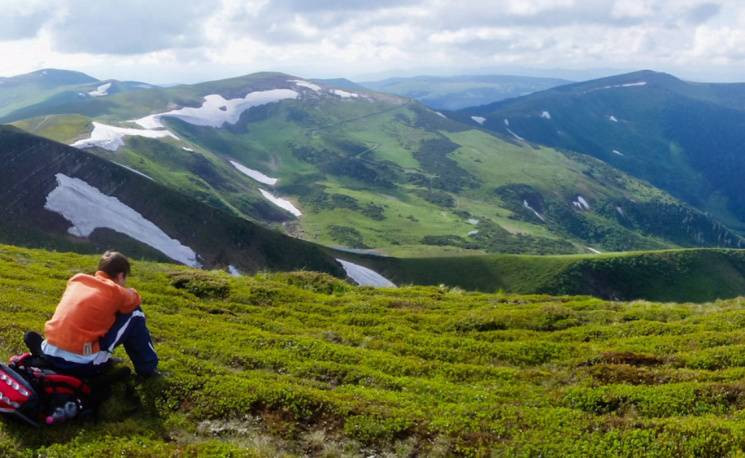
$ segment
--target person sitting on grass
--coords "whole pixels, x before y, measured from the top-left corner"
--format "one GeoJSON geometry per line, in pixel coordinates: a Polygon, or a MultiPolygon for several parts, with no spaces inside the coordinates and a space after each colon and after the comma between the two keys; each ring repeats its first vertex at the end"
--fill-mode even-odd
{"type": "Polygon", "coordinates": [[[53,316],[45,325],[43,342],[37,333],[42,355],[57,370],[84,377],[93,377],[101,374],[112,365],[112,353],[119,344],[123,345],[138,375],[147,378],[157,374],[158,357],[154,349],[141,306],[141,297],[135,289],[125,287],[131,270],[130,261],[117,251],[108,251],[101,257],[96,275],[78,274],[71,278],[53,316]]]}

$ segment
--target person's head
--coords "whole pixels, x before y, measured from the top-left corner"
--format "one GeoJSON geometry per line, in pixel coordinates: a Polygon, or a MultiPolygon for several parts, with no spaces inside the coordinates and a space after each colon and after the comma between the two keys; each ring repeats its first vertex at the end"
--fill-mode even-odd
{"type": "Polygon", "coordinates": [[[98,270],[105,273],[114,281],[122,286],[126,286],[126,282],[131,270],[131,266],[127,257],[120,253],[115,251],[106,251],[102,256],[99,262],[98,270]]]}

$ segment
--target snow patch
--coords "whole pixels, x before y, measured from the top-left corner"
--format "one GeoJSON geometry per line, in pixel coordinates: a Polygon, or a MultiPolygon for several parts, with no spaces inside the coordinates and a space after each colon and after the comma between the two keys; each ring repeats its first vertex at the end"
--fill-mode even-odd
{"type": "Polygon", "coordinates": [[[477,219],[471,218],[467,220],[468,223],[472,225],[476,225],[479,224],[479,220],[477,219]]]}
{"type": "Polygon", "coordinates": [[[580,195],[578,195],[576,200],[571,203],[577,208],[581,210],[590,210],[590,207],[587,201],[580,195]]]}
{"type": "Polygon", "coordinates": [[[192,249],[171,238],[159,228],[136,211],[112,196],[108,196],[82,180],[59,173],[55,175],[58,185],[47,197],[44,208],[61,215],[74,225],[68,229],[69,234],[79,237],[88,237],[96,228],[108,228],[131,237],[154,248],[174,260],[193,267],[201,267],[196,254],[192,249]]]}
{"type": "Polygon", "coordinates": [[[370,269],[341,259],[337,259],[344,269],[348,277],[361,286],[386,287],[396,287],[396,285],[392,282],[378,273],[370,269]]]}
{"type": "Polygon", "coordinates": [[[267,185],[274,186],[278,181],[278,179],[270,177],[258,171],[248,168],[237,162],[231,160],[229,161],[237,170],[246,175],[254,180],[267,185]]]}
{"type": "Polygon", "coordinates": [[[228,270],[231,276],[237,277],[241,276],[241,274],[239,270],[234,266],[233,265],[229,265],[228,268],[228,270]]]}
{"type": "Polygon", "coordinates": [[[277,197],[271,193],[263,189],[259,189],[262,195],[268,200],[275,205],[292,214],[296,217],[302,216],[301,211],[294,206],[290,201],[277,197]]]}
{"type": "Polygon", "coordinates": [[[602,252],[598,250],[591,247],[585,247],[586,249],[595,254],[602,254],[602,252]]]}
{"type": "Polygon", "coordinates": [[[288,82],[292,83],[297,86],[307,88],[312,90],[316,92],[320,92],[322,88],[318,85],[307,81],[301,80],[289,80],[288,82]]]}
{"type": "Polygon", "coordinates": [[[613,148],[612,153],[619,156],[623,156],[625,155],[618,150],[614,149],[613,148]]]}
{"type": "Polygon", "coordinates": [[[552,119],[551,115],[549,111],[542,111],[540,117],[545,119],[550,120],[552,119]]]}
{"type": "Polygon", "coordinates": [[[620,206],[616,206],[616,210],[619,214],[620,216],[624,217],[625,215],[624,211],[623,210],[620,206]]]}
{"type": "Polygon", "coordinates": [[[508,128],[507,131],[515,138],[520,141],[525,141],[525,139],[517,134],[515,132],[508,128]]]}
{"type": "Polygon", "coordinates": [[[163,130],[138,129],[117,127],[93,121],[94,128],[89,138],[76,141],[71,146],[79,148],[100,147],[111,151],[115,151],[124,144],[123,136],[140,136],[150,138],[156,138],[171,137],[178,140],[178,137],[169,131],[163,130]]]}
{"type": "Polygon", "coordinates": [[[192,148],[188,147],[182,147],[182,150],[189,152],[194,152],[194,150],[192,148]]]}
{"type": "Polygon", "coordinates": [[[108,91],[113,83],[109,82],[99,86],[95,90],[91,91],[88,92],[88,95],[95,97],[104,96],[108,95],[108,91]]]}
{"type": "Polygon", "coordinates": [[[204,97],[204,101],[200,107],[186,107],[143,117],[133,121],[146,129],[163,128],[164,126],[161,121],[161,117],[175,117],[194,125],[213,127],[218,128],[222,127],[225,123],[234,124],[239,120],[242,113],[251,108],[290,99],[295,99],[299,97],[298,92],[288,89],[274,89],[248,93],[245,97],[227,100],[218,94],[212,94],[204,97]]]}
{"type": "Polygon", "coordinates": [[[527,201],[528,200],[524,200],[523,203],[523,207],[533,212],[537,218],[538,217],[541,221],[545,222],[545,221],[544,217],[533,208],[532,207],[527,201]]]}
{"type": "Polygon", "coordinates": [[[473,231],[469,231],[467,235],[469,236],[473,236],[478,234],[480,232],[477,230],[471,230],[473,231]]]}
{"type": "Polygon", "coordinates": [[[610,121],[616,123],[618,122],[618,120],[614,115],[610,115],[609,118],[610,121]]]}
{"type": "Polygon", "coordinates": [[[340,89],[333,89],[331,92],[336,95],[342,98],[358,98],[360,94],[345,91],[340,89]]]}
{"type": "Polygon", "coordinates": [[[442,118],[447,119],[447,118],[443,113],[435,111],[435,114],[441,117],[442,118]]]}
{"type": "Polygon", "coordinates": [[[646,86],[648,82],[644,81],[639,81],[637,82],[612,85],[611,85],[600,87],[587,92],[590,92],[596,90],[604,90],[618,88],[622,88],[637,87],[646,86]]]}
{"type": "Polygon", "coordinates": [[[504,121],[505,126],[509,126],[508,127],[510,126],[510,122],[509,119],[505,118],[504,121]]]}
{"type": "Polygon", "coordinates": [[[115,164],[132,172],[142,176],[152,181],[156,181],[154,179],[147,175],[135,169],[125,165],[117,162],[112,162],[115,164]]]}
{"type": "Polygon", "coordinates": [[[478,116],[471,116],[471,119],[481,125],[485,124],[486,118],[478,116]]]}

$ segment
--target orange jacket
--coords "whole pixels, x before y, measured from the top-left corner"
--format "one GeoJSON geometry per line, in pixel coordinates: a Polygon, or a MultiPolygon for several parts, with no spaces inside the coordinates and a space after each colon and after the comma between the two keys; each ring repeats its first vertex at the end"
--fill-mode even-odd
{"type": "Polygon", "coordinates": [[[50,344],[67,351],[83,355],[87,355],[100,351],[99,339],[106,334],[113,325],[117,313],[130,313],[141,304],[141,298],[135,290],[123,287],[114,282],[106,273],[99,271],[94,275],[78,274],[71,278],[53,316],[45,325],[45,337],[50,344]]]}

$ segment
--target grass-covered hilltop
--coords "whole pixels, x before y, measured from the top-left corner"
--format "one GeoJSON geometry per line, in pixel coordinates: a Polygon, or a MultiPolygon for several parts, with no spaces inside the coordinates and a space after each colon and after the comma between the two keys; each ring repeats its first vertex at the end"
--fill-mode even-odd
{"type": "MultiPolygon", "coordinates": [[[[140,290],[166,378],[137,386],[138,401],[127,401],[121,389],[104,407],[99,421],[37,430],[7,422],[0,423],[0,456],[453,456],[712,456],[735,455],[745,450],[745,390],[742,381],[745,371],[745,302],[739,299],[702,304],[623,303],[590,298],[476,293],[442,287],[360,288],[324,274],[301,272],[232,277],[224,273],[138,261],[130,284],[140,290]]],[[[0,305],[2,358],[23,351],[21,337],[26,329],[40,330],[50,316],[70,274],[92,271],[96,257],[0,246],[0,305]]]]}

